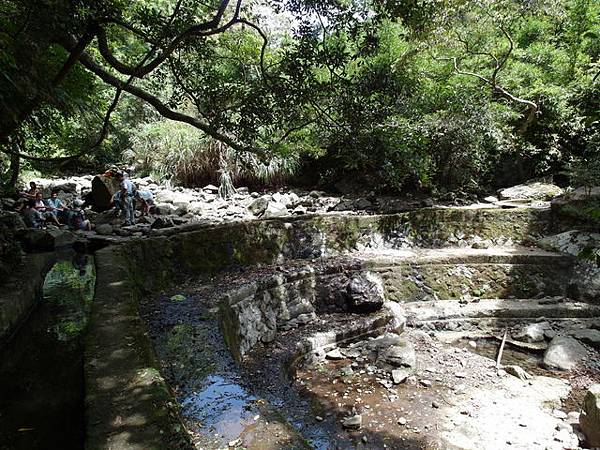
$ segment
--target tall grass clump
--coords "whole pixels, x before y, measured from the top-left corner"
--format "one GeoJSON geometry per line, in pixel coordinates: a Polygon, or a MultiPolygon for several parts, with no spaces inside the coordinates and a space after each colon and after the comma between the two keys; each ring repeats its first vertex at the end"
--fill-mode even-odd
{"type": "Polygon", "coordinates": [[[249,153],[241,154],[207,136],[198,130],[186,124],[165,120],[145,124],[133,133],[131,150],[127,151],[124,156],[135,165],[138,173],[154,176],[161,180],[169,181],[189,187],[220,183],[222,179],[222,171],[227,170],[226,176],[235,185],[239,186],[243,185],[253,188],[270,187],[282,185],[295,173],[299,166],[299,158],[295,155],[283,157],[276,156],[264,161],[249,153]]]}

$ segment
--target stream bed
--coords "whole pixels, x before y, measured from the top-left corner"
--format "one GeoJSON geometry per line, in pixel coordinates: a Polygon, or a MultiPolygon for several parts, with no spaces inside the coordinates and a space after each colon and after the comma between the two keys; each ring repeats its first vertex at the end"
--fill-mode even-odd
{"type": "Polygon", "coordinates": [[[82,449],[84,445],[84,404],[83,349],[82,337],[86,327],[94,292],[95,272],[92,258],[82,254],[68,254],[56,263],[48,273],[45,279],[42,298],[27,320],[8,343],[0,351],[0,450],[82,449]]]}

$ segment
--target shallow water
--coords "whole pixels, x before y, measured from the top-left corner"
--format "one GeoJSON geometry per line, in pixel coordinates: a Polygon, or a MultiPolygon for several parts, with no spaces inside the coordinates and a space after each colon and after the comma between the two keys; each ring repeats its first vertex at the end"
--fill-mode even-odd
{"type": "MultiPolygon", "coordinates": [[[[550,375],[551,372],[541,367],[543,352],[536,352],[515,347],[508,343],[504,347],[501,364],[505,366],[511,365],[515,365],[519,366],[532,375],[550,375]]],[[[501,342],[495,339],[483,338],[474,340],[476,347],[468,346],[468,340],[459,341],[457,346],[461,348],[465,348],[474,353],[496,361],[501,342]]]]}
{"type": "Polygon", "coordinates": [[[233,380],[220,375],[212,374],[205,378],[206,387],[200,391],[187,395],[181,400],[182,412],[185,416],[201,423],[203,428],[203,432],[218,435],[224,445],[228,442],[238,437],[246,427],[252,424],[257,411],[252,404],[257,398],[249,393],[240,385],[233,380]]]}
{"type": "Polygon", "coordinates": [[[0,350],[0,450],[82,449],[84,441],[84,400],[82,335],[87,323],[88,313],[92,301],[95,277],[92,261],[79,255],[57,263],[47,275],[44,286],[44,296],[26,322],[9,343],[0,350]]]}

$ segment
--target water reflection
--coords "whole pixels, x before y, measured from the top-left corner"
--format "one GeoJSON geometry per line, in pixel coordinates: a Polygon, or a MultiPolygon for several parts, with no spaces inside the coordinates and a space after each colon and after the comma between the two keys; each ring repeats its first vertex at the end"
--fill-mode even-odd
{"type": "Polygon", "coordinates": [[[95,274],[94,265],[90,263],[88,256],[84,254],[75,254],[71,260],[64,260],[56,263],[46,276],[43,289],[44,299],[55,318],[51,327],[59,341],[66,342],[80,335],[86,327],[94,293],[95,274]]]}
{"type": "Polygon", "coordinates": [[[84,433],[83,332],[86,326],[94,292],[95,272],[92,259],[84,255],[67,255],[65,259],[56,263],[46,276],[43,288],[43,297],[27,321],[16,334],[0,351],[0,450],[34,450],[57,449],[66,450],[83,448],[84,433]]]}
{"type": "Polygon", "coordinates": [[[193,418],[201,423],[206,432],[218,434],[224,443],[238,437],[246,427],[254,422],[254,417],[257,413],[256,409],[252,404],[257,398],[250,394],[241,386],[230,379],[214,374],[206,377],[206,387],[201,391],[192,393],[183,399],[182,408],[185,416],[193,418]]]}

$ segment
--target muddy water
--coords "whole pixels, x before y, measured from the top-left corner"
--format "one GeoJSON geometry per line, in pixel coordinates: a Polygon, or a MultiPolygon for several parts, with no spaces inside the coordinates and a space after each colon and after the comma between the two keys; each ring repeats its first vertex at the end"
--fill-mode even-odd
{"type": "Polygon", "coordinates": [[[92,261],[82,254],[57,263],[47,275],[44,286],[44,296],[28,320],[9,343],[0,350],[0,450],[82,449],[84,439],[84,401],[82,333],[85,329],[93,295],[95,275],[92,261]]]}

